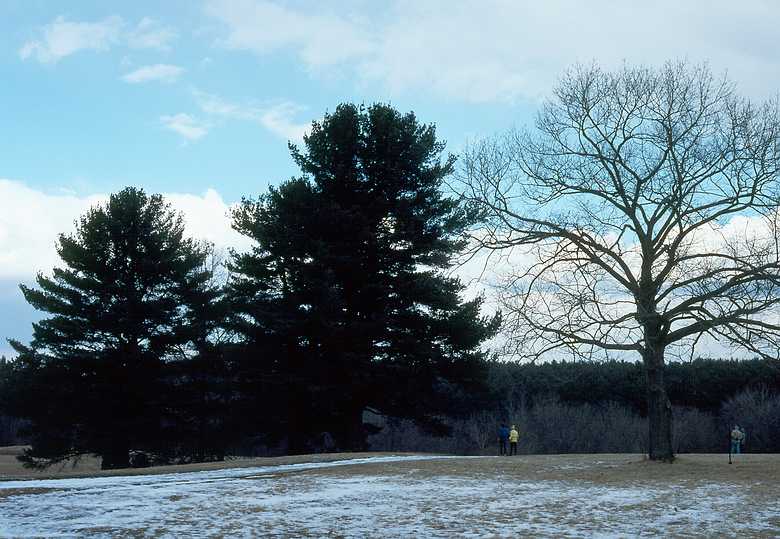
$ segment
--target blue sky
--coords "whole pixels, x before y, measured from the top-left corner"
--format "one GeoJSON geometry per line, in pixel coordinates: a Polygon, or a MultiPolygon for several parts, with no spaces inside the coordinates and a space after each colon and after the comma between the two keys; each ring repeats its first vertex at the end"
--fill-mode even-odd
{"type": "MultiPolygon", "coordinates": [[[[347,0],[340,2],[209,0],[146,2],[3,0],[0,4],[0,338],[29,338],[33,314],[16,287],[56,264],[53,247],[57,232],[70,231],[74,218],[111,192],[130,184],[166,194],[187,217],[192,233],[224,245],[241,245],[224,217],[229,205],[245,195],[253,196],[296,173],[289,158],[287,140],[298,141],[308,124],[341,102],[389,102],[404,111],[414,110],[422,121],[434,123],[454,154],[468,141],[532,122],[534,112],[567,65],[595,60],[609,69],[624,61],[656,64],[675,58],[709,62],[717,73],[727,70],[746,95],[762,100],[780,90],[777,30],[780,24],[780,4],[767,0],[662,2],[598,1],[389,1],[347,0]]],[[[0,341],[0,354],[9,348],[0,341]]]]}
{"type": "MultiPolygon", "coordinates": [[[[402,110],[416,110],[422,120],[438,123],[442,136],[457,148],[471,129],[492,131],[506,126],[506,113],[526,118],[530,107],[519,99],[512,103],[478,103],[465,115],[461,101],[414,88],[390,91],[382,80],[372,81],[356,78],[347,53],[335,52],[333,57],[311,58],[305,42],[256,43],[241,35],[233,20],[218,17],[219,10],[248,11],[260,23],[269,16],[285,17],[262,2],[195,2],[135,3],[77,2],[65,3],[14,1],[0,8],[3,29],[0,45],[0,79],[8,82],[2,90],[0,106],[6,127],[0,139],[1,177],[20,180],[39,189],[68,190],[80,195],[113,190],[129,184],[141,185],[155,191],[200,192],[212,186],[231,201],[295,173],[288,157],[286,140],[341,101],[389,101],[402,110]]],[[[333,16],[323,13],[323,23],[301,6],[300,13],[314,21],[291,19],[290,24],[322,26],[333,16]]],[[[338,41],[338,33],[326,38],[338,41]]]]}

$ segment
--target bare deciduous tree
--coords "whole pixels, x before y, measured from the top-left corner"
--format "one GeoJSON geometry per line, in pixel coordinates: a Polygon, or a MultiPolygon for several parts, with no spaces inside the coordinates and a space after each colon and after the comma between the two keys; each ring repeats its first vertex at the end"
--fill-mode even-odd
{"type": "Polygon", "coordinates": [[[673,460],[671,437],[671,406],[664,387],[663,368],[670,355],[693,354],[701,340],[721,340],[762,356],[777,357],[780,338],[780,319],[775,308],[780,300],[780,264],[777,228],[780,127],[777,100],[758,106],[736,94],[733,82],[714,78],[708,67],[670,62],[660,69],[626,66],[613,73],[594,66],[574,68],[564,76],[536,119],[536,132],[512,132],[505,138],[476,144],[464,155],[461,193],[483,210],[485,220],[477,235],[479,246],[500,254],[519,249],[527,263],[518,264],[501,287],[508,341],[516,355],[533,359],[560,349],[587,358],[639,352],[647,373],[650,459],[673,460]]]}

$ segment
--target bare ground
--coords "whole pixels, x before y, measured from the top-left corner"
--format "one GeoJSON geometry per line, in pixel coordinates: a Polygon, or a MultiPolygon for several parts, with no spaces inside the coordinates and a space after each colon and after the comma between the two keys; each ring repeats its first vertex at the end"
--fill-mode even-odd
{"type": "MultiPolygon", "coordinates": [[[[433,460],[420,463],[360,464],[360,469],[366,473],[380,473],[406,466],[413,466],[422,474],[462,474],[542,480],[580,480],[603,484],[619,484],[629,481],[659,482],[697,480],[780,483],[780,454],[745,454],[733,456],[733,464],[728,465],[728,454],[680,454],[672,464],[651,461],[641,454],[570,454],[566,455],[524,455],[473,460],[465,470],[459,460],[433,460]]],[[[25,446],[0,447],[0,480],[73,478],[163,474],[308,463],[328,462],[395,455],[413,455],[411,453],[373,452],[337,453],[256,458],[230,458],[225,461],[114,470],[100,470],[100,458],[86,455],[77,460],[72,459],[41,471],[24,468],[16,458],[25,446]]],[[[324,470],[317,473],[341,473],[341,468],[324,470]]]]}
{"type": "MultiPolygon", "coordinates": [[[[712,481],[751,484],[759,483],[780,489],[780,454],[745,454],[734,457],[734,464],[728,465],[728,455],[714,454],[689,454],[679,455],[673,464],[649,461],[643,455],[631,454],[569,454],[565,455],[527,455],[466,460],[457,459],[399,462],[383,464],[360,464],[360,473],[374,475],[395,474],[406,469],[412,469],[420,477],[440,475],[460,476],[465,475],[474,478],[503,478],[508,481],[515,480],[537,480],[552,481],[575,480],[604,485],[617,485],[636,482],[666,484],[671,481],[691,482],[702,481],[712,481]]],[[[340,474],[345,471],[340,468],[328,468],[312,472],[319,474],[340,474]]]]}
{"type": "MultiPolygon", "coordinates": [[[[583,455],[542,455],[507,457],[457,457],[390,460],[385,453],[316,455],[96,473],[94,479],[0,482],[0,517],[6,511],[7,529],[0,522],[0,533],[36,535],[160,536],[445,537],[457,536],[490,537],[524,536],[533,537],[780,537],[780,455],[740,454],[730,466],[727,455],[681,455],[674,464],[649,462],[640,455],[613,454],[583,455]],[[368,456],[381,458],[352,463],[341,460],[368,456]],[[40,520],[43,506],[50,520],[40,520]],[[116,477],[130,472],[134,477],[116,477]]],[[[89,473],[70,469],[57,474],[80,477],[89,473]]]]}

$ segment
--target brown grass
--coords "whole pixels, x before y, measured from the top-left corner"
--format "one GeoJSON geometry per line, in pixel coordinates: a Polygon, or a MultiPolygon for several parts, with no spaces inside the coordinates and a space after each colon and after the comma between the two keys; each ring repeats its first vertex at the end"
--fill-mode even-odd
{"type": "MultiPolygon", "coordinates": [[[[673,481],[713,481],[738,484],[743,483],[780,487],[780,454],[745,454],[734,457],[734,464],[728,465],[728,456],[724,454],[680,454],[673,464],[649,461],[643,455],[629,454],[571,454],[566,455],[523,455],[519,456],[471,459],[451,459],[381,463],[357,464],[361,475],[393,475],[409,473],[419,477],[444,475],[459,476],[483,476],[487,478],[504,477],[508,480],[577,480],[615,486],[635,482],[664,484],[673,481]]],[[[42,471],[26,469],[14,458],[24,450],[22,446],[0,447],[0,480],[159,474],[317,462],[326,462],[349,459],[392,455],[397,453],[340,453],[260,458],[245,458],[214,462],[106,471],[100,470],[100,458],[85,456],[78,463],[70,461],[42,471]]],[[[310,471],[306,473],[341,475],[348,472],[351,466],[310,471]]]]}
{"type": "Polygon", "coordinates": [[[9,498],[15,496],[31,494],[39,494],[49,492],[58,489],[50,488],[13,488],[9,489],[0,489],[0,499],[9,498]]]}
{"type": "Polygon", "coordinates": [[[72,459],[53,465],[43,472],[24,468],[16,457],[21,455],[26,446],[8,446],[0,448],[0,479],[36,479],[93,475],[100,473],[100,459],[89,455],[85,455],[77,459],[72,459]]]}
{"type": "MultiPolygon", "coordinates": [[[[471,460],[455,459],[361,464],[359,470],[360,475],[394,475],[408,473],[420,478],[443,475],[494,478],[505,478],[509,481],[516,480],[537,480],[558,481],[575,480],[615,486],[637,482],[650,485],[656,483],[663,485],[673,481],[697,482],[702,481],[772,486],[780,489],[780,454],[745,454],[734,457],[734,464],[728,465],[728,455],[714,454],[691,454],[679,455],[673,464],[647,460],[643,455],[629,454],[570,454],[565,455],[525,455],[513,457],[480,458],[471,460]]],[[[343,467],[314,470],[306,473],[341,475],[348,472],[343,467]]]]}

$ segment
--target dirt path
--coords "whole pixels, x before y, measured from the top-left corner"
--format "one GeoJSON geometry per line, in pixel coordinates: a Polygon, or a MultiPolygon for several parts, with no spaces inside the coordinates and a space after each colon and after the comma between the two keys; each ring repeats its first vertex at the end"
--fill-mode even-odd
{"type": "Polygon", "coordinates": [[[100,470],[100,458],[85,455],[79,459],[71,459],[43,470],[26,469],[15,457],[23,452],[24,446],[0,446],[0,480],[48,479],[150,475],[218,470],[226,469],[295,464],[309,462],[328,462],[349,459],[394,455],[404,455],[405,453],[372,452],[336,453],[257,458],[229,458],[225,461],[217,462],[159,466],[113,470],[100,470]]]}

